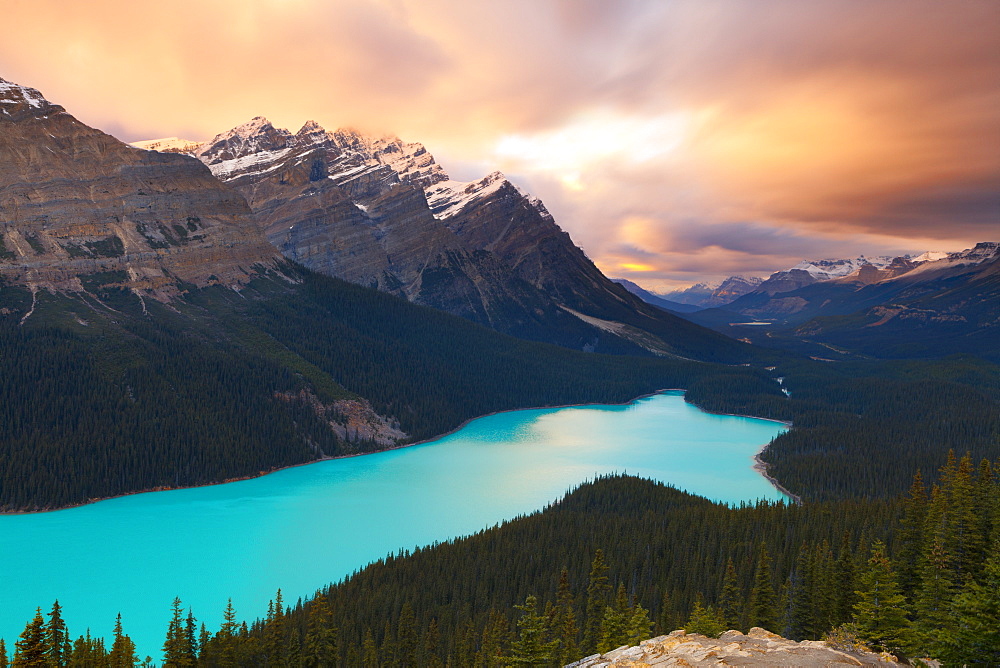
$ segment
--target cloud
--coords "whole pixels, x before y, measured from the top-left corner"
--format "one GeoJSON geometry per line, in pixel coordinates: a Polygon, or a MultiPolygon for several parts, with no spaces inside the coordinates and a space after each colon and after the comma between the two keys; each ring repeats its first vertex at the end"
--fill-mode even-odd
{"type": "Polygon", "coordinates": [[[766,264],[796,258],[931,246],[950,250],[999,236],[1000,211],[1000,4],[991,0],[884,0],[872,3],[855,0],[621,0],[508,0],[496,4],[449,0],[179,0],[171,2],[4,0],[4,23],[13,27],[0,42],[0,76],[36,87],[85,121],[128,140],[173,135],[204,139],[260,114],[292,130],[309,118],[326,125],[390,132],[422,143],[467,179],[472,165],[506,170],[543,198],[560,223],[608,272],[621,263],[656,269],[638,273],[690,277],[697,271],[767,271],[766,264]]]}

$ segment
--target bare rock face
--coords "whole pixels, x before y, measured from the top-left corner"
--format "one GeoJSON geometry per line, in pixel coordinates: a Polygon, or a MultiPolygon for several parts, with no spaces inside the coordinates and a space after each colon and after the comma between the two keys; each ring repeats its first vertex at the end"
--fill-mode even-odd
{"type": "MultiPolygon", "coordinates": [[[[498,173],[471,184],[453,182],[422,145],[388,137],[370,137],[351,130],[327,131],[311,120],[294,134],[258,117],[190,150],[218,176],[245,196],[269,240],[285,256],[319,272],[402,296],[409,300],[444,310],[508,333],[580,347],[591,345],[599,333],[559,307],[561,295],[570,295],[577,275],[563,271],[567,265],[583,268],[587,285],[602,285],[608,282],[559,227],[537,199],[528,197],[498,173]]],[[[155,140],[142,145],[161,145],[172,151],[178,141],[155,140]]]]}
{"type": "Polygon", "coordinates": [[[746,635],[736,631],[728,631],[716,639],[697,634],[688,634],[681,630],[642,642],[639,646],[620,648],[603,655],[595,655],[570,664],[567,668],[612,668],[662,666],[791,666],[803,668],[844,665],[849,666],[901,666],[891,656],[862,652],[843,652],[832,648],[822,641],[792,641],[755,626],[746,635]]]}
{"type": "MultiPolygon", "coordinates": [[[[644,349],[659,355],[689,355],[731,360],[743,353],[729,340],[652,307],[605,277],[556,223],[540,201],[522,191],[499,172],[469,183],[452,181],[422,145],[390,137],[370,137],[348,129],[329,132],[310,120],[296,133],[276,127],[260,116],[189,151],[246,198],[269,241],[285,256],[316,271],[387,292],[464,317],[509,334],[580,349],[636,353],[644,349]]],[[[174,150],[184,143],[173,139],[142,143],[174,150]]]]}
{"type": "Polygon", "coordinates": [[[703,306],[708,307],[723,306],[730,303],[742,295],[747,294],[757,289],[763,283],[762,279],[756,277],[730,276],[722,282],[702,304],[703,306]]]}
{"type": "Polygon", "coordinates": [[[250,211],[242,196],[218,182],[203,165],[189,156],[136,149],[78,121],[61,107],[48,102],[38,91],[0,80],[0,278],[47,290],[72,292],[84,290],[84,281],[125,288],[160,300],[182,293],[186,285],[204,286],[216,283],[237,288],[262,269],[274,267],[280,259],[249,218],[250,211]]]}

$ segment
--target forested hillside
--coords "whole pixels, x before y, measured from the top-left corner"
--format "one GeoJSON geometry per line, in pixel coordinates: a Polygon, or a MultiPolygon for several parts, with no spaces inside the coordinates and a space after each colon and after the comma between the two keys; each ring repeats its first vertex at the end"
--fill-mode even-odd
{"type": "MultiPolygon", "coordinates": [[[[989,460],[976,465],[969,456],[949,459],[940,473],[941,483],[928,490],[918,475],[905,499],[890,501],[844,501],[791,505],[767,502],[733,509],[637,477],[615,476],[585,484],[545,510],[462,539],[391,556],[318,593],[314,600],[287,605],[279,592],[264,618],[247,627],[230,606],[218,632],[199,627],[194,614],[177,601],[164,646],[164,665],[233,666],[554,666],[678,628],[716,635],[729,628],[761,626],[795,639],[827,637],[845,647],[856,642],[910,656],[936,656],[951,665],[1000,661],[998,590],[1000,586],[1000,488],[989,460]]],[[[81,636],[58,665],[107,665],[104,641],[81,636]]],[[[19,657],[47,649],[44,630],[41,615],[28,624],[18,644],[19,657]]],[[[133,665],[127,639],[118,633],[112,646],[113,666],[133,665]]]]}
{"type": "Polygon", "coordinates": [[[975,459],[1000,457],[1000,366],[976,357],[954,356],[938,361],[876,361],[835,363],[786,358],[770,372],[781,379],[790,396],[785,397],[777,388],[750,376],[718,374],[699,378],[689,386],[686,400],[711,411],[765,416],[792,421],[794,428],[777,437],[760,458],[768,464],[768,472],[795,495],[807,500],[833,500],[852,497],[889,498],[904,493],[918,468],[930,475],[943,464],[947,450],[969,451],[975,459]]]}
{"type": "MultiPolygon", "coordinates": [[[[101,280],[73,297],[1,285],[0,350],[0,510],[52,508],[140,490],[220,482],[322,457],[363,452],[388,447],[371,439],[347,439],[335,430],[337,400],[360,399],[404,433],[403,444],[441,434],[476,416],[507,409],[586,402],[619,403],[664,387],[686,387],[695,377],[720,372],[724,367],[683,361],[588,354],[507,337],[464,320],[378,292],[288,266],[283,273],[259,278],[238,292],[220,286],[189,290],[185,299],[166,303],[145,300],[101,280]]],[[[737,375],[775,386],[761,370],[739,369],[737,375]]]]}

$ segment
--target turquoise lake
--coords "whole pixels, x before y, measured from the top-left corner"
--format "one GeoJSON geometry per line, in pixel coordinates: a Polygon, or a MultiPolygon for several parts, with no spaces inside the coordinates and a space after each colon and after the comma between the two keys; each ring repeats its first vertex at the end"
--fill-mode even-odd
{"type": "Polygon", "coordinates": [[[622,406],[590,406],[516,411],[476,419],[455,433],[429,443],[371,455],[326,461],[276,472],[260,478],[214,486],[134,495],[50,513],[0,516],[0,574],[0,628],[10,648],[37,606],[47,612],[58,597],[73,638],[87,631],[110,639],[116,613],[121,612],[125,630],[137,643],[139,655],[159,661],[171,602],[177,595],[211,631],[218,630],[226,600],[231,597],[241,620],[260,617],[280,586],[287,604],[392,552],[468,534],[540,508],[582,482],[604,473],[621,472],[644,476],[726,503],[782,498],[782,494],[752,468],[752,456],[786,427],[767,420],[707,414],[685,403],[681,392],[669,391],[622,406]]]}

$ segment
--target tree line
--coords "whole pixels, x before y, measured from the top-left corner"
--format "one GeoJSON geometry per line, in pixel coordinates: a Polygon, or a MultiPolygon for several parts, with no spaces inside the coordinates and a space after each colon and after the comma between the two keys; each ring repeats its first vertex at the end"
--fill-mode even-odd
{"type": "MultiPolygon", "coordinates": [[[[279,592],[261,619],[240,624],[230,602],[221,629],[210,632],[176,599],[163,648],[163,666],[554,666],[679,628],[709,634],[759,626],[794,639],[827,639],[844,648],[857,643],[907,656],[931,656],[951,665],[1000,661],[1000,487],[996,465],[985,459],[976,466],[969,456],[949,457],[929,489],[918,474],[906,496],[893,500],[850,500],[793,505],[772,501],[731,508],[650,481],[614,475],[584,484],[547,509],[464,538],[386,557],[306,600],[287,605],[279,592]]],[[[105,641],[84,636],[69,644],[65,629],[38,616],[24,628],[12,665],[139,665],[115,663],[130,643],[118,630],[106,650],[105,641]],[[52,656],[59,645],[63,663],[27,664],[27,656],[52,656]],[[108,663],[73,663],[74,657],[102,654],[108,663]]]]}

